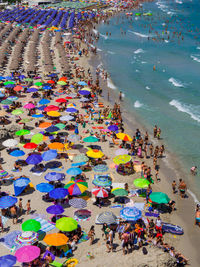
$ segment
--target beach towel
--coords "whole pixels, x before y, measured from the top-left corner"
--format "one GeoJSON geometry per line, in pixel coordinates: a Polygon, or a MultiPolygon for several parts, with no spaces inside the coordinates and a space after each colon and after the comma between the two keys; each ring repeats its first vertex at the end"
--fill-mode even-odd
{"type": "Polygon", "coordinates": [[[16,250],[21,247],[21,245],[15,242],[16,237],[23,232],[20,231],[14,231],[10,233],[1,238],[0,239],[0,244],[1,244],[10,250],[11,250],[11,249],[15,251],[16,250]]]}
{"type": "Polygon", "coordinates": [[[39,222],[40,222],[41,226],[41,227],[40,231],[47,232],[52,230],[55,229],[55,226],[47,221],[40,217],[36,217],[33,219],[39,222]]]}

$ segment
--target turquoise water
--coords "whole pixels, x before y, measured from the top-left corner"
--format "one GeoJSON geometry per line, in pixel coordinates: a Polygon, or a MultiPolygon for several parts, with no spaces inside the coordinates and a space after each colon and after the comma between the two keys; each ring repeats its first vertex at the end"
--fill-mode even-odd
{"type": "MultiPolygon", "coordinates": [[[[200,173],[200,167],[199,163],[200,153],[200,144],[199,140],[200,134],[200,49],[200,21],[198,17],[200,10],[200,4],[197,0],[187,1],[170,1],[163,0],[150,3],[144,3],[143,8],[138,11],[133,11],[133,16],[126,17],[123,13],[111,19],[109,25],[103,24],[99,27],[100,37],[98,44],[99,52],[101,49],[102,60],[103,66],[109,73],[113,83],[108,82],[108,85],[114,90],[120,90],[124,93],[126,102],[128,101],[128,109],[137,113],[140,117],[143,123],[152,131],[152,125],[158,125],[162,130],[162,135],[169,149],[177,154],[189,176],[189,170],[191,166],[197,165],[200,173]],[[147,12],[152,12],[152,16],[135,16],[136,12],[146,13],[147,12]],[[121,34],[121,31],[126,32],[126,34],[121,34]],[[106,32],[111,33],[107,37],[106,32]],[[156,70],[153,70],[154,65],[156,70]]],[[[189,180],[192,190],[200,199],[200,174],[189,180]]]]}

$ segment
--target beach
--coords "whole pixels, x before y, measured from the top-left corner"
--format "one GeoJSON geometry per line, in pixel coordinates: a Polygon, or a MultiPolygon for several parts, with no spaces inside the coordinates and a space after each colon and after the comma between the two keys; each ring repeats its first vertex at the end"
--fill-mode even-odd
{"type": "MultiPolygon", "coordinates": [[[[153,157],[144,158],[144,149],[142,152],[143,156],[139,158],[135,152],[131,156],[135,172],[130,175],[122,175],[117,170],[117,165],[113,167],[113,160],[116,156],[115,150],[125,148],[130,141],[121,142],[120,138],[113,138],[107,128],[118,122],[118,118],[114,117],[115,103],[120,104],[120,111],[117,116],[122,115],[124,132],[131,137],[135,136],[136,129],[140,129],[143,138],[147,129],[140,121],[138,116],[128,112],[126,102],[119,100],[119,92],[108,87],[108,79],[104,77],[106,70],[102,73],[99,69],[101,58],[91,39],[95,37],[94,33],[99,27],[93,20],[93,24],[88,21],[84,26],[89,28],[77,39],[71,37],[63,47],[63,37],[59,32],[50,34],[47,30],[40,35],[38,29],[34,30],[36,38],[36,57],[37,67],[34,72],[40,77],[35,81],[27,82],[16,79],[20,85],[24,85],[24,95],[21,91],[17,92],[18,101],[23,105],[18,107],[24,111],[20,115],[20,120],[31,118],[22,125],[16,122],[17,117],[9,111],[7,115],[11,123],[5,126],[10,131],[11,126],[16,127],[16,131],[29,128],[29,133],[24,136],[26,143],[30,141],[34,135],[41,133],[45,136],[42,142],[46,142],[48,147],[51,143],[57,142],[64,144],[67,139],[68,146],[59,150],[55,148],[57,154],[64,153],[68,155],[55,160],[60,163],[59,167],[48,168],[38,173],[29,170],[36,164],[24,166],[18,173],[13,172],[15,160],[6,147],[1,151],[2,167],[11,177],[26,177],[30,179],[31,186],[27,192],[22,191],[18,198],[22,198],[23,210],[27,209],[26,204],[29,199],[31,200],[31,215],[25,214],[19,216],[17,224],[13,224],[11,218],[7,219],[4,226],[5,230],[0,236],[2,242],[5,235],[17,230],[21,232],[21,224],[29,219],[41,218],[49,223],[51,227],[50,233],[57,233],[58,229],[52,224],[50,216],[46,211],[50,204],[41,199],[44,194],[35,189],[38,184],[46,182],[44,178],[48,172],[56,172],[65,174],[65,179],[58,188],[70,182],[72,176],[66,173],[73,166],[75,156],[82,154],[87,155],[89,145],[99,146],[104,155],[103,164],[109,168],[106,172],[111,179],[113,188],[118,187],[124,190],[124,185],[128,184],[128,198],[132,205],[136,203],[144,203],[142,210],[143,216],[148,209],[145,196],[139,196],[134,185],[133,180],[141,178],[141,164],[144,160],[146,166],[151,168],[151,176],[154,182],[151,186],[153,192],[164,192],[170,199],[175,201],[176,210],[160,214],[162,221],[183,227],[184,235],[179,235],[168,233],[164,233],[164,242],[174,247],[188,259],[191,266],[198,266],[199,227],[194,225],[195,205],[193,198],[186,191],[187,198],[181,199],[179,193],[173,194],[171,184],[174,179],[178,183],[181,173],[181,167],[172,165],[174,160],[166,150],[161,157],[157,157],[157,164],[159,168],[158,181],[156,181],[153,157]],[[71,122],[64,121],[63,130],[59,129],[55,135],[45,135],[45,128],[41,128],[43,117],[38,119],[30,116],[33,109],[33,115],[43,114],[46,122],[55,125],[61,123],[60,116],[65,116],[65,107],[78,109],[78,116],[74,111],[68,113],[77,118],[71,122]],[[48,106],[56,106],[55,112],[60,111],[57,118],[35,109],[43,105],[38,102],[42,99],[49,99],[48,106]],[[57,71],[59,72],[48,91],[42,90],[42,86],[52,79],[47,75],[57,71]],[[85,86],[89,88],[89,93],[83,95],[90,100],[91,107],[80,101],[81,97],[79,91],[84,90],[85,86]],[[40,95],[34,99],[32,93],[27,93],[27,87],[34,86],[40,95]],[[98,137],[98,141],[85,143],[83,138],[98,137]],[[58,139],[59,131],[65,132],[67,137],[58,139]],[[67,76],[63,85],[58,83],[61,76],[67,76]],[[79,82],[86,82],[90,80],[90,85],[78,85],[79,82]],[[27,104],[35,105],[31,109],[22,108],[27,104]],[[66,138],[72,134],[75,141],[70,141],[66,138]],[[65,98],[64,104],[57,102],[59,98],[65,98]],[[99,84],[95,88],[95,84],[99,78],[99,84]],[[105,134],[106,142],[102,141],[105,134]],[[86,123],[84,127],[81,118],[86,123]],[[72,125],[72,130],[66,128],[72,125]],[[116,144],[109,145],[115,140],[116,144]],[[41,86],[34,85],[41,82],[41,86]],[[100,87],[102,93],[97,92],[100,87]],[[102,129],[106,130],[104,135],[102,129]],[[69,75],[69,68],[72,75],[69,75]],[[103,112],[107,107],[108,111],[103,112]],[[45,93],[51,91],[49,95],[45,93]],[[103,107],[99,103],[103,103],[103,107]]],[[[110,205],[94,205],[95,197],[91,193],[94,188],[95,164],[88,172],[84,172],[83,179],[89,184],[85,195],[79,194],[78,199],[86,200],[87,210],[91,212],[91,216],[86,220],[77,220],[86,236],[91,226],[95,224],[95,239],[91,246],[87,238],[76,244],[77,249],[73,251],[73,257],[78,260],[78,266],[109,266],[112,262],[113,266],[166,266],[176,266],[174,257],[170,257],[168,253],[164,253],[162,245],[149,242],[147,246],[148,252],[145,256],[142,248],[135,250],[129,254],[123,255],[121,244],[116,231],[113,243],[116,251],[107,253],[105,236],[102,236],[102,225],[96,224],[97,215],[106,211],[112,212],[119,217],[122,206],[115,207],[114,198],[109,195],[108,201],[110,205]]],[[[13,135],[18,142],[14,149],[21,150],[25,152],[19,159],[27,161],[28,154],[39,152],[41,156],[45,151],[38,151],[38,147],[30,150],[25,149],[19,137],[13,135]]],[[[13,196],[15,192],[12,180],[7,180],[1,186],[1,191],[13,196]]],[[[74,219],[76,209],[58,200],[59,204],[64,207],[64,215],[74,219]]],[[[165,138],[158,139],[149,134],[149,142],[159,146],[165,144],[165,138]]],[[[15,253],[15,249],[1,245],[1,256],[15,253]]],[[[27,60],[31,55],[30,42],[25,48],[23,57],[27,60]]],[[[107,13],[110,15],[101,18],[105,23],[112,17],[112,13],[107,13]]],[[[26,70],[19,73],[26,76],[31,64],[27,63],[26,70]]],[[[10,76],[8,65],[1,76],[10,76]]],[[[57,262],[63,262],[67,259],[56,257],[57,262]]],[[[127,146],[130,154],[131,152],[130,146],[127,146]]],[[[23,266],[17,262],[15,266],[23,266]]],[[[72,193],[72,199],[77,198],[72,193]]],[[[139,146],[136,140],[136,148],[139,146]]],[[[45,242],[41,240],[43,247],[45,242]]],[[[7,92],[6,97],[11,93],[7,92]]],[[[144,220],[147,226],[148,221],[144,220]]],[[[10,56],[14,57],[13,52],[10,56]]]]}

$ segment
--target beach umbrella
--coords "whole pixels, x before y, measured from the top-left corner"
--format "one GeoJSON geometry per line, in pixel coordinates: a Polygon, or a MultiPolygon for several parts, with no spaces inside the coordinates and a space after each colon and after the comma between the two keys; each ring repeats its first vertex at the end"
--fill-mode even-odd
{"type": "Polygon", "coordinates": [[[84,199],[80,198],[74,198],[69,200],[69,205],[73,207],[78,209],[82,209],[86,207],[87,207],[87,203],[84,199]]]}
{"type": "Polygon", "coordinates": [[[94,136],[90,136],[85,138],[82,140],[85,142],[93,143],[91,142],[97,142],[100,140],[94,136]]]}
{"type": "Polygon", "coordinates": [[[121,188],[115,188],[111,190],[111,193],[116,196],[127,196],[128,194],[128,193],[125,189],[121,188]]]}
{"type": "Polygon", "coordinates": [[[27,123],[33,120],[31,118],[29,119],[30,118],[25,118],[21,120],[18,122],[23,123],[27,123]]]}
{"type": "Polygon", "coordinates": [[[91,218],[91,213],[92,215],[91,211],[85,209],[81,209],[74,212],[74,219],[78,221],[85,221],[89,219],[90,216],[91,218]]]}
{"type": "Polygon", "coordinates": [[[55,159],[57,156],[57,151],[52,149],[51,149],[47,151],[45,151],[42,155],[42,157],[44,161],[49,161],[55,159]]]}
{"type": "Polygon", "coordinates": [[[64,211],[63,207],[60,205],[54,205],[50,206],[46,209],[47,213],[57,215],[58,214],[62,214],[64,211]]]}
{"type": "Polygon", "coordinates": [[[38,145],[34,143],[30,142],[31,143],[26,143],[23,147],[26,149],[33,149],[37,148],[38,145]]]}
{"type": "Polygon", "coordinates": [[[18,201],[16,197],[8,196],[2,196],[0,199],[0,209],[5,209],[10,207],[14,205],[16,205],[14,204],[18,201]]]}
{"type": "Polygon", "coordinates": [[[78,110],[72,107],[70,107],[66,109],[66,112],[71,113],[76,113],[78,110]]]}
{"type": "Polygon", "coordinates": [[[23,246],[26,245],[30,245],[35,243],[38,239],[38,234],[34,232],[30,231],[26,231],[24,232],[23,232],[19,235],[16,237],[15,242],[23,246]]]}
{"type": "Polygon", "coordinates": [[[123,208],[120,212],[120,217],[124,219],[125,220],[131,221],[135,221],[141,218],[142,217],[142,213],[141,210],[137,209],[139,208],[133,207],[127,207],[123,208]]]}
{"type": "Polygon", "coordinates": [[[40,105],[45,105],[50,103],[50,100],[46,99],[41,99],[39,102],[40,105]]]}
{"type": "Polygon", "coordinates": [[[16,109],[11,112],[13,115],[19,115],[24,113],[24,111],[20,109],[16,109]]]}
{"type": "Polygon", "coordinates": [[[60,121],[70,121],[74,119],[74,117],[69,115],[64,115],[66,116],[62,116],[60,117],[60,121]]]}
{"type": "Polygon", "coordinates": [[[12,104],[13,102],[10,100],[4,99],[6,100],[3,100],[2,99],[1,104],[8,105],[12,104]]]}
{"type": "Polygon", "coordinates": [[[25,177],[21,177],[14,181],[14,188],[15,196],[17,196],[21,194],[31,181],[30,180],[30,179],[25,177]]]}
{"type": "Polygon", "coordinates": [[[8,175],[8,172],[4,170],[0,170],[0,178],[4,177],[8,175]]]}
{"type": "Polygon", "coordinates": [[[56,132],[60,130],[59,128],[53,125],[51,125],[51,126],[45,129],[45,131],[51,133],[56,132]]]}
{"type": "Polygon", "coordinates": [[[35,108],[35,105],[33,103],[29,103],[25,105],[24,104],[24,108],[27,109],[31,109],[35,108]]]}
{"type": "Polygon", "coordinates": [[[88,84],[84,81],[80,81],[79,80],[78,85],[85,86],[88,84]]]}
{"type": "Polygon", "coordinates": [[[64,145],[62,143],[56,142],[52,142],[54,143],[50,143],[48,146],[49,148],[55,150],[59,150],[63,151],[64,149],[64,145]]]}
{"type": "Polygon", "coordinates": [[[29,246],[24,246],[18,249],[15,253],[15,255],[17,259],[17,261],[22,262],[30,262],[39,257],[40,255],[40,248],[36,246],[35,246],[27,245],[29,246]]]}
{"type": "Polygon", "coordinates": [[[62,123],[58,123],[54,126],[60,129],[58,130],[61,130],[65,128],[66,126],[66,125],[62,123]]]}
{"type": "Polygon", "coordinates": [[[20,130],[16,132],[15,131],[15,135],[20,136],[30,134],[30,131],[25,129],[22,129],[20,130]]]}
{"type": "Polygon", "coordinates": [[[14,91],[18,92],[24,89],[23,88],[23,87],[19,85],[18,85],[14,87],[14,91]]]}
{"type": "Polygon", "coordinates": [[[72,142],[78,142],[80,140],[80,136],[76,134],[73,134],[69,135],[67,139],[72,142]]]}
{"type": "Polygon", "coordinates": [[[154,192],[150,194],[149,197],[151,201],[159,204],[168,204],[170,200],[170,199],[167,194],[160,192],[154,192]]]}
{"type": "Polygon", "coordinates": [[[33,114],[32,117],[35,118],[40,118],[44,117],[44,115],[39,113],[35,114],[33,114]]]}
{"type": "Polygon", "coordinates": [[[51,117],[58,117],[62,115],[58,112],[56,111],[50,111],[46,113],[48,114],[47,115],[51,117]]]}
{"type": "Polygon", "coordinates": [[[40,124],[39,127],[40,128],[44,129],[45,128],[46,128],[52,125],[52,123],[48,122],[44,122],[40,124]]]}
{"type": "Polygon", "coordinates": [[[82,166],[86,164],[86,162],[80,162],[76,163],[72,163],[71,166],[72,167],[78,167],[82,166]]]}
{"type": "Polygon", "coordinates": [[[18,100],[18,97],[16,96],[10,96],[6,98],[8,99],[6,100],[14,101],[18,100]]]}
{"type": "Polygon", "coordinates": [[[66,245],[69,239],[67,236],[61,233],[50,233],[52,234],[47,234],[43,240],[47,245],[52,246],[61,246],[66,245]]]}
{"type": "Polygon", "coordinates": [[[117,156],[122,155],[128,154],[129,153],[127,149],[124,149],[122,148],[117,150],[116,149],[115,153],[117,156]]]}
{"type": "Polygon", "coordinates": [[[30,231],[37,232],[41,229],[41,225],[40,222],[33,219],[28,219],[30,220],[26,220],[22,225],[22,230],[25,231],[30,231]]]}
{"type": "Polygon", "coordinates": [[[66,82],[61,80],[62,81],[58,81],[57,84],[62,85],[66,85],[67,83],[66,82]]]}
{"type": "Polygon", "coordinates": [[[1,256],[0,259],[0,266],[3,267],[11,267],[16,264],[17,258],[15,256],[11,255],[3,255],[5,256],[1,256]]]}
{"type": "Polygon", "coordinates": [[[97,197],[103,198],[108,197],[108,191],[103,188],[97,188],[99,187],[92,189],[92,194],[93,194],[97,197]]]}
{"type": "Polygon", "coordinates": [[[99,224],[103,224],[105,223],[109,225],[112,224],[116,224],[117,222],[117,216],[111,212],[110,211],[107,211],[100,213],[97,218],[96,221],[99,224]]]}
{"type": "Polygon", "coordinates": [[[56,221],[56,228],[57,228],[61,231],[65,232],[69,232],[73,231],[77,229],[78,225],[77,221],[72,218],[68,217],[64,217],[59,219],[56,221]]]}
{"type": "Polygon", "coordinates": [[[109,169],[106,165],[102,164],[98,164],[100,165],[96,165],[93,169],[94,172],[103,173],[103,172],[107,172],[109,169]]]}
{"type": "Polygon", "coordinates": [[[46,82],[50,84],[55,84],[55,81],[51,80],[50,80],[46,82]]]}
{"type": "Polygon", "coordinates": [[[15,149],[17,150],[12,151],[9,155],[16,157],[20,157],[26,154],[25,153],[25,152],[21,150],[15,149]]]}
{"type": "Polygon", "coordinates": [[[35,88],[27,88],[29,89],[25,92],[30,93],[37,92],[39,90],[35,88]]]}
{"type": "Polygon", "coordinates": [[[43,193],[48,193],[54,189],[54,186],[48,183],[39,183],[41,184],[37,184],[36,187],[37,190],[43,193]]]}
{"type": "Polygon", "coordinates": [[[44,111],[48,112],[53,111],[58,111],[59,109],[59,107],[54,105],[50,105],[46,107],[45,107],[44,111]]]}
{"type": "Polygon", "coordinates": [[[70,181],[63,187],[67,189],[70,195],[80,195],[87,190],[88,187],[88,183],[82,180],[79,180],[75,181],[70,181]]]}
{"type": "Polygon", "coordinates": [[[128,134],[122,133],[117,133],[116,135],[118,139],[120,139],[124,141],[132,141],[132,139],[128,134]]]}
{"type": "Polygon", "coordinates": [[[95,186],[102,187],[106,187],[111,186],[112,182],[111,178],[108,176],[101,175],[97,175],[97,177],[95,174],[95,177],[93,181],[92,182],[95,186]]]}
{"type": "Polygon", "coordinates": [[[67,189],[65,188],[56,188],[51,191],[49,193],[50,198],[57,199],[62,199],[66,197],[69,193],[67,189]]]}
{"type": "Polygon", "coordinates": [[[25,78],[24,81],[32,82],[34,80],[31,78],[25,78]]]}
{"type": "Polygon", "coordinates": [[[41,82],[37,82],[33,84],[37,86],[39,87],[43,85],[43,83],[41,82]]]}
{"type": "Polygon", "coordinates": [[[26,161],[28,164],[35,165],[40,163],[43,159],[42,159],[41,155],[37,154],[31,154],[31,155],[27,157],[26,161]]]}
{"type": "Polygon", "coordinates": [[[66,172],[67,174],[72,176],[76,176],[82,173],[82,170],[79,168],[69,168],[66,172]]]}
{"type": "Polygon", "coordinates": [[[79,91],[78,91],[80,95],[90,95],[92,93],[90,91],[86,90],[81,90],[79,91]]]}
{"type": "Polygon", "coordinates": [[[121,155],[117,156],[113,159],[114,163],[118,165],[121,164],[125,164],[131,160],[131,156],[129,155],[123,154],[125,155],[121,155]]]}
{"type": "Polygon", "coordinates": [[[136,187],[143,188],[147,188],[149,186],[150,182],[149,181],[145,179],[139,178],[140,179],[135,179],[134,182],[133,182],[136,187]]]}
{"type": "Polygon", "coordinates": [[[58,98],[60,99],[56,99],[55,102],[60,103],[66,103],[67,101],[67,100],[63,98],[58,98]]]}
{"type": "Polygon", "coordinates": [[[44,91],[45,90],[49,90],[53,88],[49,85],[47,85],[43,86],[44,91]]]}
{"type": "Polygon", "coordinates": [[[63,180],[65,178],[65,174],[61,173],[51,172],[49,173],[47,173],[44,178],[48,181],[54,181],[63,180]]]}
{"type": "Polygon", "coordinates": [[[18,143],[18,141],[14,139],[9,139],[5,140],[2,144],[3,146],[11,148],[11,147],[15,147],[18,143]]]}
{"type": "Polygon", "coordinates": [[[3,85],[15,84],[15,81],[7,81],[3,83],[5,84],[3,85]]]}
{"type": "Polygon", "coordinates": [[[39,133],[38,133],[34,135],[33,135],[31,139],[31,143],[39,144],[42,140],[43,142],[43,136],[44,138],[43,134],[39,133]]]}
{"type": "Polygon", "coordinates": [[[76,156],[75,156],[73,160],[73,161],[77,163],[84,162],[85,165],[85,161],[86,162],[90,159],[84,154],[80,154],[76,156]]]}
{"type": "Polygon", "coordinates": [[[104,155],[102,151],[98,150],[97,150],[93,149],[95,150],[90,150],[86,152],[87,156],[91,158],[102,158],[104,155]]]}
{"type": "Polygon", "coordinates": [[[107,128],[111,131],[117,131],[118,130],[118,126],[116,125],[111,125],[107,128]]]}

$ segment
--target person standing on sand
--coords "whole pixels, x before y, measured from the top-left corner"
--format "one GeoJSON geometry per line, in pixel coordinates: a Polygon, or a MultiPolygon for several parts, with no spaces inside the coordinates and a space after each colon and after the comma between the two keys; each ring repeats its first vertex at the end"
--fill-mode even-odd
{"type": "Polygon", "coordinates": [[[157,125],[155,125],[153,131],[154,138],[158,137],[157,136],[157,125]]]}
{"type": "Polygon", "coordinates": [[[187,188],[187,187],[185,183],[182,179],[179,179],[179,188],[178,186],[181,198],[185,198],[185,192],[187,188]]]}
{"type": "Polygon", "coordinates": [[[200,228],[200,208],[198,207],[196,208],[195,219],[195,225],[198,225],[200,228]]]}
{"type": "Polygon", "coordinates": [[[94,225],[92,225],[88,233],[88,236],[90,240],[90,245],[94,244],[93,243],[95,234],[94,225]]]}
{"type": "Polygon", "coordinates": [[[176,192],[176,183],[175,179],[172,183],[172,190],[175,195],[176,192]]]}
{"type": "Polygon", "coordinates": [[[17,209],[15,205],[11,207],[10,210],[11,216],[13,220],[13,224],[17,224],[17,209]]]}
{"type": "Polygon", "coordinates": [[[107,230],[108,234],[108,237],[106,242],[107,252],[109,253],[111,250],[113,253],[113,235],[114,233],[112,232],[114,231],[108,228],[107,230]]]}
{"type": "Polygon", "coordinates": [[[5,231],[4,230],[2,219],[2,216],[0,214],[0,222],[1,232],[5,231]]]}
{"type": "Polygon", "coordinates": [[[122,101],[122,92],[120,90],[119,97],[119,101],[122,101]]]}
{"type": "Polygon", "coordinates": [[[30,201],[31,200],[28,200],[26,205],[27,209],[27,215],[29,215],[31,210],[30,201]]]}

